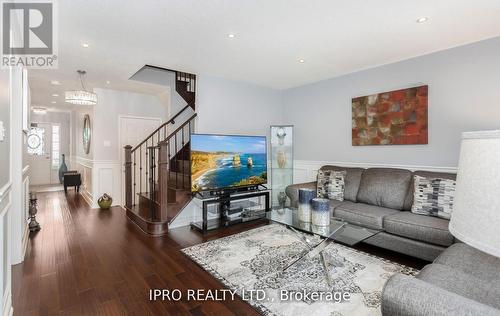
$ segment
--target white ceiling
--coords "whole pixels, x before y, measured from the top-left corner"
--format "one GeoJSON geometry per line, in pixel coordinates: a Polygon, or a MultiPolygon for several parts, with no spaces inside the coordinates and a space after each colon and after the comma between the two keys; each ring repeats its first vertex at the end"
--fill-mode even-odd
{"type": "Polygon", "coordinates": [[[47,107],[70,108],[64,101],[64,91],[78,87],[76,69],[87,69],[89,86],[126,90],[154,94],[164,90],[161,86],[128,80],[144,63],[199,74],[207,74],[279,89],[284,89],[473,42],[500,35],[500,0],[380,0],[376,1],[356,0],[248,0],[244,1],[226,0],[167,0],[60,0],[59,8],[59,70],[32,70],[30,75],[34,104],[47,107]],[[426,23],[416,23],[416,19],[423,16],[430,17],[426,23]],[[62,81],[62,86],[50,86],[50,80],[62,81]],[[88,49],[81,46],[84,42],[89,44],[88,49]],[[227,37],[229,33],[235,34],[234,38],[227,37]],[[56,92],[60,97],[51,97],[56,92]]]}

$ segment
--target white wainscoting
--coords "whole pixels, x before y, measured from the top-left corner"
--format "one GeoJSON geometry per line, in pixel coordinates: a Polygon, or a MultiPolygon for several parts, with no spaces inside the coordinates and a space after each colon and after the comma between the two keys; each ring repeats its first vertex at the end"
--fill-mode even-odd
{"type": "Polygon", "coordinates": [[[405,165],[376,164],[368,163],[341,162],[327,161],[298,160],[294,160],[294,173],[293,177],[294,183],[300,183],[314,181],[316,180],[317,173],[320,168],[325,165],[332,165],[344,167],[374,168],[376,167],[383,168],[394,168],[407,169],[412,171],[419,170],[431,171],[435,172],[456,173],[458,169],[455,167],[445,167],[427,166],[405,165]]]}
{"type": "Polygon", "coordinates": [[[92,178],[93,170],[93,160],[80,157],[74,157],[74,164],[75,168],[81,175],[82,184],[80,188],[80,193],[87,203],[92,207],[93,201],[92,182],[93,176],[92,178]]]}
{"type": "Polygon", "coordinates": [[[97,200],[102,194],[106,193],[113,198],[113,205],[121,205],[121,170],[119,161],[109,160],[93,160],[80,157],[76,157],[74,160],[75,164],[75,169],[81,173],[82,177],[82,185],[80,189],[80,193],[86,201],[92,208],[98,208],[97,200]]]}
{"type": "Polygon", "coordinates": [[[2,315],[12,315],[13,311],[12,307],[11,290],[11,259],[10,246],[5,247],[5,245],[10,245],[11,225],[10,225],[11,195],[11,183],[9,183],[0,188],[0,255],[1,259],[0,272],[0,294],[2,315]]]}
{"type": "Polygon", "coordinates": [[[109,160],[94,160],[93,177],[94,178],[93,187],[94,204],[93,207],[98,207],[97,202],[98,198],[105,193],[109,194],[113,199],[113,205],[121,205],[121,178],[121,167],[119,161],[109,160]]]}
{"type": "Polygon", "coordinates": [[[23,224],[22,231],[23,234],[22,239],[22,257],[24,258],[28,244],[29,234],[28,219],[29,221],[29,205],[30,181],[29,174],[30,166],[28,165],[23,168],[22,173],[23,184],[22,189],[23,199],[23,203],[22,226],[23,224]]]}

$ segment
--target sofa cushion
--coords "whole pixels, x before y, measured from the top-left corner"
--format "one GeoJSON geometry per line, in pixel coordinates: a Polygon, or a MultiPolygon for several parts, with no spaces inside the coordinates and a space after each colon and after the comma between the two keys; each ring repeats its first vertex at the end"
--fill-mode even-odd
{"type": "Polygon", "coordinates": [[[458,294],[462,296],[496,308],[500,308],[500,286],[497,280],[492,279],[488,280],[483,280],[471,275],[445,265],[435,263],[426,266],[418,275],[417,278],[424,281],[451,292],[458,294]]]}
{"type": "Polygon", "coordinates": [[[454,243],[454,238],[448,230],[449,221],[444,219],[415,214],[410,212],[402,211],[384,218],[384,230],[389,233],[421,241],[444,246],[449,246],[454,243]]]}
{"type": "Polygon", "coordinates": [[[361,168],[351,168],[328,165],[320,167],[320,170],[344,171],[346,171],[345,184],[344,195],[344,199],[349,201],[356,202],[356,199],[359,187],[361,176],[365,169],[361,168]]]}
{"type": "Polygon", "coordinates": [[[345,203],[349,203],[347,202],[335,200],[330,200],[330,208],[334,209],[339,206],[345,203]]]}
{"type": "Polygon", "coordinates": [[[334,217],[334,212],[335,208],[344,203],[346,202],[342,201],[334,200],[329,200],[330,212],[330,216],[334,217]]]}
{"type": "Polygon", "coordinates": [[[456,243],[444,251],[434,262],[437,263],[442,264],[471,275],[483,280],[489,280],[494,279],[500,285],[500,258],[492,256],[463,243],[456,243]]]}
{"type": "MultiPolygon", "coordinates": [[[[422,176],[420,177],[429,178],[438,178],[445,179],[456,180],[456,174],[452,173],[435,172],[425,171],[418,170],[413,173],[413,175],[422,176]]],[[[410,184],[409,189],[405,198],[404,206],[403,210],[408,211],[410,211],[412,207],[413,203],[414,187],[414,178],[412,175],[410,184]]]]}
{"type": "Polygon", "coordinates": [[[391,215],[400,212],[393,209],[371,205],[362,203],[344,202],[335,208],[334,212],[334,216],[341,218],[349,222],[355,223],[368,228],[379,229],[383,229],[383,220],[385,216],[391,215]]]}
{"type": "Polygon", "coordinates": [[[371,168],[365,170],[362,175],[359,189],[357,197],[357,201],[360,202],[399,210],[403,209],[405,199],[409,186],[411,182],[412,174],[409,170],[386,168],[371,168]]]}
{"type": "Polygon", "coordinates": [[[346,171],[320,170],[319,169],[317,179],[317,197],[324,198],[341,201],[344,201],[345,183],[346,171]]]}
{"type": "Polygon", "coordinates": [[[414,198],[411,212],[416,214],[439,217],[446,219],[450,219],[453,208],[455,193],[456,182],[454,180],[438,178],[425,178],[414,174],[413,183],[414,181],[414,198]]]}

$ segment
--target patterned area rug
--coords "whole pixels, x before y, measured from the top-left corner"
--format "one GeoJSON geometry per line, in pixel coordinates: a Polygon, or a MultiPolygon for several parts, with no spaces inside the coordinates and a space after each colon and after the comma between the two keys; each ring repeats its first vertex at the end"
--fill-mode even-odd
{"type": "Polygon", "coordinates": [[[273,224],[250,230],[245,232],[186,248],[181,250],[188,256],[216,278],[265,315],[326,315],[330,316],[351,315],[380,315],[380,302],[382,289],[387,279],[395,273],[414,275],[419,271],[354,249],[334,243],[325,248],[326,257],[332,280],[330,287],[326,281],[319,256],[311,258],[307,257],[299,261],[285,272],[280,271],[305,251],[305,247],[292,232],[281,225],[273,224]],[[258,295],[249,295],[254,290],[265,290],[265,299],[258,295]],[[338,300],[338,295],[349,292],[350,300],[338,300]],[[326,294],[338,293],[335,299],[326,294]],[[301,295],[289,295],[284,293],[297,293],[301,295]],[[315,297],[311,298],[312,293],[317,293],[315,297]]]}

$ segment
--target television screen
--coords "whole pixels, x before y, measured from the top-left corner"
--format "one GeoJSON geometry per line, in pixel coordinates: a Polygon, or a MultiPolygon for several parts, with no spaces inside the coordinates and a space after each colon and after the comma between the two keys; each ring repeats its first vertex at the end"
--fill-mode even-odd
{"type": "Polygon", "coordinates": [[[199,134],[191,134],[191,169],[192,191],[194,192],[263,184],[267,183],[267,159],[266,150],[267,148],[265,136],[241,136],[221,135],[199,134]]]}

